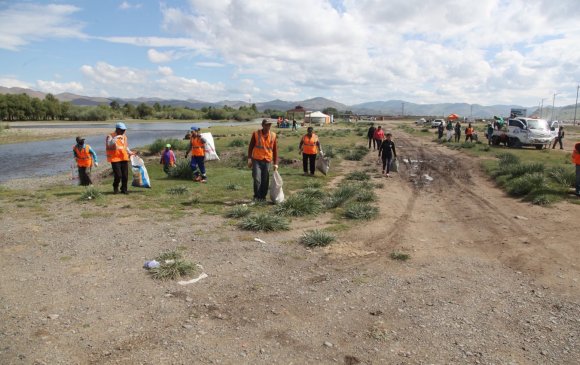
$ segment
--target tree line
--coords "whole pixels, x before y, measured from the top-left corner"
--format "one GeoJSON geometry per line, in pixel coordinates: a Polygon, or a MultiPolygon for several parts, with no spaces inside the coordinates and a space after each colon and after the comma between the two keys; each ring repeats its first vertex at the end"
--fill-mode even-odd
{"type": "Polygon", "coordinates": [[[234,108],[227,106],[219,108],[210,106],[201,108],[200,110],[186,107],[163,105],[157,103],[150,105],[143,103],[136,105],[128,103],[122,105],[114,99],[109,105],[104,104],[96,106],[80,106],[74,105],[70,102],[61,102],[53,94],[48,94],[42,99],[24,94],[0,94],[0,121],[52,121],[56,120],[81,121],[104,121],[114,119],[149,119],[160,120],[164,119],[183,120],[205,119],[216,120],[248,120],[265,116],[277,117],[284,114],[279,111],[267,110],[263,113],[259,112],[255,104],[234,108]]]}

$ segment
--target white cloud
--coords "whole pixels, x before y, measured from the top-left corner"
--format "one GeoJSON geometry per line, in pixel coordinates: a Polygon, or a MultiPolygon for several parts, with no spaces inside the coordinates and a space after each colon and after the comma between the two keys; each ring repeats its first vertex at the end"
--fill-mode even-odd
{"type": "Polygon", "coordinates": [[[161,75],[166,76],[168,76],[173,75],[173,71],[170,67],[160,66],[159,68],[158,66],[158,71],[161,75]]]}
{"type": "Polygon", "coordinates": [[[172,51],[160,52],[154,49],[149,49],[147,53],[148,57],[149,60],[154,63],[166,63],[172,61],[175,57],[175,51],[172,51]]]}
{"type": "Polygon", "coordinates": [[[51,81],[37,80],[36,84],[39,91],[56,94],[66,92],[79,93],[84,91],[84,87],[78,82],[58,83],[60,82],[51,81]]]}
{"type": "Polygon", "coordinates": [[[115,43],[146,47],[169,47],[189,49],[196,50],[201,52],[210,48],[209,46],[203,42],[188,38],[175,38],[153,37],[92,37],[95,39],[115,43]]]}
{"type": "Polygon", "coordinates": [[[0,86],[6,87],[9,88],[13,87],[24,88],[30,88],[33,86],[27,82],[22,81],[17,79],[13,77],[0,77],[0,86]]]}
{"type": "Polygon", "coordinates": [[[134,9],[138,9],[142,7],[142,4],[138,3],[134,4],[132,4],[127,1],[123,1],[119,6],[120,9],[125,10],[134,9]]]}
{"type": "Polygon", "coordinates": [[[225,66],[224,64],[217,62],[196,62],[195,65],[199,67],[212,68],[221,68],[225,66]]]}
{"type": "Polygon", "coordinates": [[[15,51],[29,43],[52,38],[83,38],[87,37],[81,31],[83,25],[79,22],[72,20],[71,16],[81,9],[71,5],[64,5],[50,4],[46,5],[23,3],[25,4],[15,4],[0,11],[0,48],[15,51]]]}

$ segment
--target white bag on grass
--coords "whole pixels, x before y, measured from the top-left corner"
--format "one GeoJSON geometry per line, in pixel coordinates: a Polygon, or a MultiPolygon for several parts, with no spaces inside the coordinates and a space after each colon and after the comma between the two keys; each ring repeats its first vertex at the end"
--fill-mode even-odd
{"type": "Polygon", "coordinates": [[[270,197],[272,201],[276,204],[282,203],[285,199],[283,189],[283,181],[278,171],[274,171],[272,176],[272,180],[270,184],[270,197]]]}
{"type": "Polygon", "coordinates": [[[322,174],[327,175],[328,172],[330,167],[330,159],[329,157],[325,157],[322,151],[320,151],[320,155],[318,159],[317,157],[316,163],[315,165],[317,170],[321,172],[322,174]]]}
{"type": "Polygon", "coordinates": [[[139,157],[134,154],[131,158],[131,161],[133,177],[132,186],[137,187],[151,188],[151,185],[147,170],[144,164],[144,161],[139,157]]]}
{"type": "Polygon", "coordinates": [[[208,161],[215,160],[219,160],[219,156],[217,154],[213,137],[211,133],[209,132],[205,132],[207,133],[201,133],[201,137],[206,141],[205,148],[205,160],[208,161]]]}

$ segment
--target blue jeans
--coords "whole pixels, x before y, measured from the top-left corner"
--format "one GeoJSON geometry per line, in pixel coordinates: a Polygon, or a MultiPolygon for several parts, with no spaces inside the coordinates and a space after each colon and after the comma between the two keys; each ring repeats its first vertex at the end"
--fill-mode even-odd
{"type": "Polygon", "coordinates": [[[269,172],[271,163],[263,160],[258,160],[252,159],[252,171],[254,194],[254,199],[261,200],[265,200],[268,192],[269,186],[269,172]]]}
{"type": "Polygon", "coordinates": [[[192,172],[194,173],[194,176],[199,176],[200,171],[202,176],[202,177],[206,177],[206,172],[205,165],[204,160],[205,162],[205,156],[192,156],[191,160],[191,164],[190,164],[192,172]],[[197,171],[198,169],[199,167],[199,171],[197,171]]]}

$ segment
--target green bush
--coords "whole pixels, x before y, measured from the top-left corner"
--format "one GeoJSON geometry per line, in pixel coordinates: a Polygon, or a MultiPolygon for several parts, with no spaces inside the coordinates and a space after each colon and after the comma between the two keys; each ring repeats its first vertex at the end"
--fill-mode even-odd
{"type": "Polygon", "coordinates": [[[369,220],[376,217],[378,213],[378,208],[367,203],[362,203],[359,202],[355,203],[351,203],[345,208],[344,215],[346,218],[356,220],[369,220]]]}
{"type": "Polygon", "coordinates": [[[237,205],[225,213],[225,216],[229,218],[240,218],[245,217],[249,215],[251,211],[249,207],[245,205],[237,205]]]}
{"type": "Polygon", "coordinates": [[[503,153],[499,153],[495,156],[499,159],[499,166],[501,167],[505,165],[515,164],[520,163],[520,161],[519,157],[511,153],[505,152],[501,152],[503,153]]]}
{"type": "Polygon", "coordinates": [[[325,146],[323,151],[324,151],[325,158],[326,157],[332,158],[336,157],[336,152],[334,151],[334,147],[331,145],[327,145],[329,146],[325,146]]]}
{"type": "Polygon", "coordinates": [[[344,159],[346,160],[353,161],[360,161],[365,157],[368,152],[367,148],[363,146],[358,146],[354,149],[350,150],[344,155],[344,159]]]}
{"type": "Polygon", "coordinates": [[[146,148],[153,154],[159,153],[164,150],[167,144],[171,144],[173,150],[179,150],[186,151],[190,146],[190,142],[187,140],[181,140],[173,138],[169,139],[157,139],[146,148]]]}
{"type": "Polygon", "coordinates": [[[558,184],[564,187],[575,187],[575,180],[576,176],[575,173],[574,168],[569,168],[561,166],[551,168],[548,172],[548,176],[554,181],[558,184]]]}
{"type": "Polygon", "coordinates": [[[311,247],[326,246],[335,240],[335,237],[331,234],[325,231],[316,229],[315,230],[311,230],[304,232],[300,239],[300,242],[305,245],[311,247]]]}
{"type": "Polygon", "coordinates": [[[532,204],[536,205],[545,206],[552,204],[554,200],[555,199],[550,196],[545,194],[541,194],[536,196],[532,199],[532,204]]]}
{"type": "Polygon", "coordinates": [[[283,202],[279,204],[274,207],[274,213],[278,215],[285,216],[301,216],[317,214],[320,212],[322,207],[320,201],[317,199],[313,199],[305,195],[297,194],[292,195],[283,202]]]}
{"type": "Polygon", "coordinates": [[[289,230],[289,225],[286,220],[279,216],[266,213],[258,213],[260,214],[251,215],[244,218],[238,225],[240,229],[252,231],[266,231],[264,232],[274,231],[289,230]]]}
{"type": "Polygon", "coordinates": [[[229,143],[229,147],[243,147],[247,145],[248,144],[247,141],[240,139],[234,139],[229,143]]]}
{"type": "Polygon", "coordinates": [[[513,196],[524,196],[528,194],[534,190],[537,190],[545,188],[545,179],[543,173],[533,173],[529,174],[525,174],[521,176],[508,181],[506,185],[508,193],[513,196]]]}
{"type": "Polygon", "coordinates": [[[370,180],[370,177],[366,172],[362,171],[355,171],[348,174],[345,179],[347,180],[364,181],[370,180]]]}
{"type": "Polygon", "coordinates": [[[179,179],[186,179],[191,180],[193,177],[193,173],[190,166],[190,159],[183,159],[177,161],[175,166],[169,169],[168,174],[169,177],[179,179]]]}

